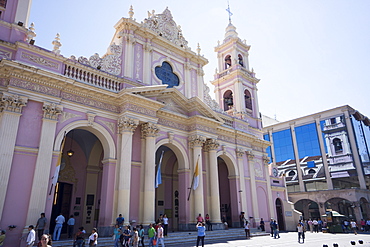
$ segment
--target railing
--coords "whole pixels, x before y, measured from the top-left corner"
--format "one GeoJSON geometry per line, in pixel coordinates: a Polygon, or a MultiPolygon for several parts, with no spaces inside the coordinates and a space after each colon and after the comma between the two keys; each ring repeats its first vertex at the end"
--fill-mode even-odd
{"type": "Polygon", "coordinates": [[[120,90],[120,85],[121,83],[117,80],[112,79],[114,78],[109,78],[109,75],[105,76],[102,75],[97,72],[92,71],[94,70],[89,71],[73,65],[65,64],[65,68],[64,73],[67,77],[74,79],[78,81],[108,90],[112,91],[117,92],[120,90]]]}
{"type": "Polygon", "coordinates": [[[221,78],[229,74],[233,71],[239,69],[243,72],[249,76],[253,78],[255,77],[255,73],[247,70],[247,69],[238,64],[236,64],[227,69],[217,74],[216,78],[221,78]]]}
{"type": "Polygon", "coordinates": [[[324,127],[324,131],[327,130],[335,129],[337,128],[341,128],[345,127],[345,126],[343,122],[337,122],[339,123],[330,124],[326,125],[325,123],[324,127]]]}

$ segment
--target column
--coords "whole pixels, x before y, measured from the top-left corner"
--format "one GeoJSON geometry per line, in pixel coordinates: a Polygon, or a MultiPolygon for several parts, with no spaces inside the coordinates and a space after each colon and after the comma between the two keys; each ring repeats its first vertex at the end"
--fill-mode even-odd
{"type": "Polygon", "coordinates": [[[348,131],[348,135],[351,148],[352,152],[352,156],[354,161],[357,173],[360,186],[361,189],[366,189],[366,184],[365,180],[362,166],[359,155],[356,141],[352,124],[351,118],[349,113],[347,109],[344,113],[345,117],[346,125],[348,131]]]}
{"type": "Polygon", "coordinates": [[[199,135],[194,135],[189,137],[189,142],[190,146],[193,150],[193,175],[197,164],[198,162],[198,166],[199,170],[198,169],[199,177],[199,184],[198,186],[194,191],[192,187],[189,189],[193,190],[194,212],[193,219],[191,216],[191,221],[195,221],[195,217],[199,215],[197,214],[202,214],[203,217],[204,215],[204,202],[203,181],[203,177],[202,152],[202,147],[206,140],[207,139],[203,136],[199,135]]]}
{"type": "Polygon", "coordinates": [[[323,139],[321,127],[319,118],[315,118],[316,127],[318,136],[320,149],[325,173],[328,190],[333,190],[333,185],[329,169],[329,165],[327,161],[326,153],[325,148],[325,144],[323,139]]]}
{"type": "Polygon", "coordinates": [[[102,182],[102,189],[103,193],[101,193],[101,201],[99,215],[99,225],[107,227],[112,225],[116,216],[112,217],[112,213],[114,201],[115,182],[114,178],[117,171],[116,168],[117,159],[106,159],[101,161],[103,165],[102,182]]]}
{"type": "Polygon", "coordinates": [[[46,201],[48,192],[49,181],[49,177],[44,174],[50,174],[51,167],[54,143],[54,138],[55,134],[58,115],[62,113],[62,106],[54,103],[49,103],[45,102],[43,106],[44,115],[43,116],[41,132],[38,152],[31,190],[30,202],[29,203],[27,216],[26,225],[35,224],[35,223],[39,217],[40,213],[45,212],[46,201]]]}
{"type": "Polygon", "coordinates": [[[292,138],[293,146],[294,150],[295,160],[297,170],[299,186],[300,186],[300,190],[301,192],[305,192],[305,188],[303,180],[302,170],[301,169],[299,156],[297,143],[296,141],[296,137],[294,128],[294,124],[291,124],[290,127],[292,138]]]}
{"type": "MultiPolygon", "coordinates": [[[[273,199],[272,192],[270,175],[269,162],[269,158],[266,154],[264,157],[263,155],[263,159],[265,170],[267,186],[267,192],[269,212],[271,217],[275,217],[274,214],[274,207],[275,203],[273,199]]],[[[286,198],[288,198],[287,196],[286,198]]]]}
{"type": "Polygon", "coordinates": [[[22,107],[26,105],[28,98],[4,92],[0,96],[0,151],[0,216],[2,215],[6,194],[9,178],[14,152],[14,150],[18,128],[22,107]]]}
{"type": "Polygon", "coordinates": [[[246,152],[247,154],[249,163],[250,179],[251,188],[252,202],[253,217],[256,219],[260,218],[259,217],[259,212],[257,196],[256,181],[255,176],[254,159],[254,155],[253,151],[248,151],[246,152]]]}
{"type": "Polygon", "coordinates": [[[207,139],[206,143],[205,144],[209,152],[209,171],[208,169],[209,176],[210,198],[210,216],[212,220],[212,222],[217,223],[221,223],[220,209],[219,186],[218,174],[217,151],[219,145],[218,141],[215,139],[207,139]]]}
{"type": "Polygon", "coordinates": [[[145,159],[144,174],[145,178],[144,187],[144,208],[145,206],[143,217],[143,224],[149,224],[155,221],[155,216],[155,150],[155,138],[159,130],[156,124],[148,122],[142,125],[142,131],[145,136],[146,142],[145,159]]]}
{"type": "Polygon", "coordinates": [[[121,117],[118,122],[118,129],[121,136],[121,142],[119,156],[120,157],[119,162],[118,170],[119,174],[118,178],[117,209],[117,214],[122,214],[125,219],[125,225],[129,224],[130,206],[130,196],[131,174],[132,148],[132,137],[133,133],[138,125],[139,121],[138,120],[125,117],[121,117]]]}
{"type": "Polygon", "coordinates": [[[244,150],[239,148],[237,148],[236,151],[238,165],[239,171],[239,192],[240,199],[239,199],[241,204],[240,206],[240,210],[241,212],[245,212],[246,215],[250,215],[249,214],[247,206],[246,193],[245,180],[244,165],[243,160],[244,150]]]}

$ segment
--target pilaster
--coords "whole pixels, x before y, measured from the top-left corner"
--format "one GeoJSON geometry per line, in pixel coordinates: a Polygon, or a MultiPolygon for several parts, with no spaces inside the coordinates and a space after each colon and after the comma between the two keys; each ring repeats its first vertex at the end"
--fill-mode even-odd
{"type": "Polygon", "coordinates": [[[255,162],[255,156],[252,150],[246,152],[248,159],[250,174],[250,183],[251,187],[252,203],[253,216],[256,220],[259,216],[259,210],[257,196],[257,191],[255,175],[255,170],[254,166],[255,162]]]}
{"type": "Polygon", "coordinates": [[[142,132],[145,137],[146,141],[145,159],[144,176],[145,174],[144,191],[144,204],[145,206],[143,220],[143,224],[148,224],[152,223],[155,219],[155,138],[159,130],[156,124],[148,122],[142,125],[142,132]]]}
{"type": "Polygon", "coordinates": [[[13,158],[16,139],[22,108],[24,105],[25,107],[28,100],[26,97],[22,97],[18,95],[2,92],[0,99],[0,163],[0,216],[2,215],[5,199],[9,178],[13,158]]]}
{"type": "Polygon", "coordinates": [[[239,199],[241,204],[240,206],[240,210],[238,211],[244,212],[248,215],[249,215],[247,202],[246,197],[246,192],[247,194],[245,183],[245,175],[243,159],[245,152],[243,149],[239,148],[235,149],[236,153],[239,171],[239,193],[240,199],[239,199]]]}
{"type": "Polygon", "coordinates": [[[45,102],[43,106],[43,116],[39,146],[31,190],[31,194],[28,209],[26,225],[34,224],[37,220],[40,213],[45,211],[47,195],[48,191],[49,177],[44,174],[50,174],[52,159],[54,138],[56,129],[57,119],[62,112],[63,107],[61,105],[53,103],[45,102]]]}
{"type": "Polygon", "coordinates": [[[139,123],[139,120],[123,117],[118,120],[118,128],[121,138],[119,168],[118,167],[119,173],[118,180],[117,209],[118,213],[122,213],[125,220],[125,224],[129,224],[130,204],[130,196],[131,174],[132,148],[132,135],[139,123]]]}
{"type": "Polygon", "coordinates": [[[272,193],[271,182],[269,162],[269,157],[267,156],[263,156],[263,161],[265,169],[266,179],[267,185],[268,206],[271,219],[272,218],[274,218],[274,207],[275,203],[273,199],[272,193]]]}

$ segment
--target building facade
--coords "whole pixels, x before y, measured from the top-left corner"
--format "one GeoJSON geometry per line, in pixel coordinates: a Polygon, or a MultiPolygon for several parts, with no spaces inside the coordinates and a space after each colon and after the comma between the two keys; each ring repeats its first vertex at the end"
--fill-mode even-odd
{"type": "Polygon", "coordinates": [[[242,211],[255,227],[260,218],[278,218],[282,229],[294,228],[295,214],[287,200],[283,179],[272,176],[266,152],[270,142],[263,140],[261,120],[259,115],[256,85],[258,81],[248,65],[248,46],[238,38],[235,27],[230,23],[227,28],[224,41],[215,48],[218,55],[219,67],[212,85],[216,85],[216,100],[212,99],[203,80],[203,68],[208,60],[200,55],[200,47],[195,53],[191,50],[168,9],[160,14],[151,14],[141,23],[135,22],[133,8],[129,8],[128,17],[120,19],[115,26],[116,30],[107,53],[102,56],[96,54],[89,57],[65,57],[59,53],[61,44],[58,34],[53,42],[54,49],[50,51],[37,46],[33,24],[28,24],[30,0],[0,1],[0,175],[0,228],[9,229],[5,246],[15,246],[25,227],[36,222],[41,212],[45,212],[51,232],[54,227],[54,220],[60,212],[66,217],[74,215],[77,226],[84,226],[88,231],[97,226],[101,237],[109,234],[118,214],[123,214],[126,224],[150,224],[161,214],[167,214],[172,230],[193,229],[196,215],[209,213],[215,226],[222,227],[221,218],[225,218],[229,226],[239,226],[239,216],[242,211]],[[191,186],[196,174],[200,179],[197,188],[191,186]],[[155,178],[160,175],[163,182],[155,189],[155,178]]]}
{"type": "Polygon", "coordinates": [[[370,123],[369,118],[347,105],[288,121],[269,125],[264,127],[264,139],[270,141],[272,145],[267,151],[277,174],[285,177],[289,198],[294,204],[296,210],[302,212],[304,218],[320,218],[329,210],[337,211],[348,219],[358,220],[370,218],[370,209],[369,205],[370,197],[369,187],[370,183],[369,157],[370,145],[370,123]]]}

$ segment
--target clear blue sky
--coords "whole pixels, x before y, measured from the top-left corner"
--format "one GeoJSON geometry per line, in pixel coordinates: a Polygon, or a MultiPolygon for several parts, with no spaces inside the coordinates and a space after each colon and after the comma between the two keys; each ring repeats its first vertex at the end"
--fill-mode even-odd
{"type": "MultiPolygon", "coordinates": [[[[241,40],[246,39],[251,48],[249,58],[250,66],[254,68],[257,77],[262,80],[258,83],[258,92],[260,111],[264,114],[283,121],[339,106],[348,104],[370,118],[370,0],[230,0],[230,7],[233,14],[232,19],[241,40]]],[[[199,42],[201,47],[201,52],[210,62],[205,67],[205,82],[212,81],[218,59],[214,50],[218,40],[222,41],[228,21],[227,0],[193,0],[183,1],[165,0],[161,1],[143,0],[108,0],[104,1],[92,0],[66,0],[62,1],[50,0],[33,0],[30,21],[35,23],[37,45],[52,50],[51,43],[57,32],[61,35],[61,54],[67,57],[71,55],[89,57],[95,53],[102,55],[106,52],[115,31],[113,27],[121,17],[128,17],[129,6],[133,5],[136,20],[140,22],[147,17],[147,11],[155,10],[159,14],[168,6],[176,23],[182,27],[183,34],[192,50],[195,51],[199,42]]]]}

